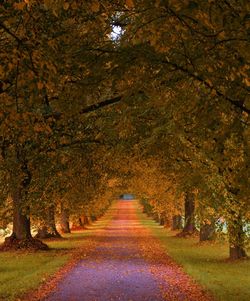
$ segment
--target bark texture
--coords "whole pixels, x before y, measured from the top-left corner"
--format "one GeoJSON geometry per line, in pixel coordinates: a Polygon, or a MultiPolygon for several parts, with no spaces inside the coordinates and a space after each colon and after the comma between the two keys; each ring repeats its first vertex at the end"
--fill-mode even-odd
{"type": "Polygon", "coordinates": [[[182,237],[189,236],[197,234],[197,230],[195,224],[195,196],[193,192],[191,191],[187,191],[185,197],[185,224],[183,229],[182,232],[177,235],[182,237]]]}
{"type": "Polygon", "coordinates": [[[23,208],[22,203],[22,196],[21,189],[17,189],[12,195],[13,205],[13,232],[11,236],[16,239],[30,239],[32,238],[30,226],[30,219],[28,215],[29,211],[29,207],[23,208]]]}
{"type": "Polygon", "coordinates": [[[30,223],[30,219],[28,215],[29,211],[28,207],[23,208],[22,201],[22,193],[21,189],[16,189],[12,195],[13,203],[13,231],[10,237],[7,237],[2,247],[3,250],[22,249],[47,250],[48,246],[39,240],[33,238],[31,234],[30,223]]]}
{"type": "Polygon", "coordinates": [[[64,233],[71,233],[70,229],[69,220],[69,213],[67,209],[63,208],[61,208],[61,215],[60,222],[61,232],[64,233]]]}

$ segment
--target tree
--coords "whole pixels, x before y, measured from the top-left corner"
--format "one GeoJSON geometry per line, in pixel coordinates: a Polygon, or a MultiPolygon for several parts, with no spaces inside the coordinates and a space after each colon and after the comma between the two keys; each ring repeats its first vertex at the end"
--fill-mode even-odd
{"type": "MultiPolygon", "coordinates": [[[[98,48],[98,44],[104,43],[107,39],[105,34],[100,34],[106,31],[106,24],[99,26],[106,19],[100,16],[93,20],[89,13],[93,11],[93,6],[85,5],[85,9],[74,1],[70,5],[73,10],[68,10],[69,6],[64,0],[56,3],[52,1],[45,1],[38,4],[21,1],[10,1],[1,6],[0,32],[2,36],[0,57],[2,65],[0,72],[1,89],[0,93],[1,101],[1,172],[6,175],[8,193],[12,196],[14,209],[13,230],[12,237],[19,241],[29,240],[31,245],[33,241],[30,232],[30,205],[35,205],[39,198],[34,198],[31,202],[31,187],[41,186],[44,181],[40,176],[34,177],[35,171],[41,162],[51,160],[56,152],[67,145],[78,143],[84,135],[81,131],[80,121],[81,115],[78,109],[78,126],[72,122],[72,117],[79,106],[72,106],[67,98],[68,92],[72,88],[72,84],[79,85],[87,92],[86,86],[91,86],[91,81],[96,80],[101,82],[100,74],[88,75],[90,66],[94,67],[96,57],[101,66],[106,65],[106,60],[102,58],[98,59],[98,55],[88,48],[91,36],[92,46],[98,48]],[[83,57],[84,52],[89,54],[83,57]],[[38,18],[42,22],[37,22],[38,18]],[[75,20],[72,16],[76,16],[75,20]]],[[[89,88],[89,96],[97,97],[98,93],[89,88]]],[[[81,109],[86,106],[87,99],[81,99],[81,109]]],[[[72,99],[77,98],[72,90],[72,99]]]]}
{"type": "MultiPolygon", "coordinates": [[[[44,164],[47,175],[56,171],[61,186],[65,182],[59,177],[60,172],[69,179],[61,197],[56,196],[54,200],[61,199],[74,216],[79,208],[89,211],[98,207],[92,194],[84,190],[84,200],[73,204],[72,200],[82,192],[81,184],[90,191],[97,188],[76,177],[75,169],[65,158],[79,156],[79,165],[86,151],[86,161],[93,158],[103,164],[102,156],[106,159],[103,169],[81,172],[94,180],[101,174],[101,181],[97,181],[100,193],[108,187],[108,178],[116,177],[123,180],[125,186],[135,187],[139,195],[148,198],[158,217],[170,220],[172,215],[182,214],[180,203],[173,200],[173,192],[188,196],[193,190],[197,192],[197,211],[212,208],[227,220],[230,236],[230,249],[240,250],[231,253],[233,258],[245,256],[246,234],[242,229],[249,219],[249,111],[249,34],[248,1],[202,1],[155,1],[103,1],[42,1],[38,3],[12,0],[4,3],[1,8],[0,29],[2,35],[0,59],[3,66],[0,70],[1,124],[1,178],[8,182],[7,189],[3,189],[2,200],[10,193],[14,199],[16,221],[22,221],[22,236],[15,225],[13,234],[19,239],[30,238],[30,219],[46,186],[40,166],[44,164]],[[128,167],[122,166],[125,162],[136,163],[135,158],[139,158],[140,165],[129,165],[136,175],[144,165],[144,172],[149,178],[135,179],[128,167]],[[120,26],[122,32],[116,39],[112,38],[112,26],[120,26]],[[145,162],[149,162],[150,169],[145,173],[145,162]],[[173,184],[173,191],[165,191],[173,184]],[[118,160],[125,158],[123,164],[118,160]],[[119,175],[122,169],[125,175],[119,175]]],[[[186,218],[186,226],[194,228],[194,208],[192,198],[188,197],[190,213],[186,218]]]]}

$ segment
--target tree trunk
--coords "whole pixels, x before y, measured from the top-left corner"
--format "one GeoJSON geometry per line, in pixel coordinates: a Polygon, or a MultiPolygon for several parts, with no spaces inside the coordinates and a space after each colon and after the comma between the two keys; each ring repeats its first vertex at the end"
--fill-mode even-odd
{"type": "Polygon", "coordinates": [[[93,215],[91,215],[91,219],[93,223],[94,222],[97,221],[97,217],[93,215]]]}
{"type": "Polygon", "coordinates": [[[55,221],[55,208],[53,204],[52,206],[48,208],[47,215],[44,219],[44,226],[43,226],[39,229],[38,230],[38,234],[37,232],[36,238],[44,239],[47,238],[61,238],[61,236],[59,233],[56,228],[55,221]]]}
{"type": "Polygon", "coordinates": [[[233,245],[235,246],[230,246],[229,251],[230,255],[230,259],[234,260],[244,258],[248,257],[247,256],[246,252],[243,247],[239,246],[237,246],[233,245]]]}
{"type": "Polygon", "coordinates": [[[241,216],[240,218],[239,216],[238,220],[233,220],[228,223],[229,241],[229,258],[233,260],[239,259],[247,257],[247,256],[246,252],[244,248],[245,242],[245,234],[243,230],[243,224],[241,216]]]}
{"type": "Polygon", "coordinates": [[[61,217],[60,221],[61,231],[63,233],[71,233],[69,223],[69,214],[67,209],[61,208],[61,217]]]}
{"type": "Polygon", "coordinates": [[[29,207],[23,208],[22,201],[22,195],[20,187],[12,194],[13,204],[13,231],[10,237],[7,237],[3,246],[3,249],[40,249],[47,250],[48,246],[40,241],[32,237],[31,232],[30,223],[30,219],[28,215],[29,211],[29,207]]]}
{"type": "Polygon", "coordinates": [[[85,214],[82,218],[83,225],[85,226],[90,225],[90,220],[88,216],[86,215],[85,214]]]}
{"type": "Polygon", "coordinates": [[[16,239],[21,240],[26,239],[30,239],[32,238],[30,224],[30,219],[28,215],[29,209],[28,207],[24,208],[22,208],[22,202],[21,193],[20,189],[18,189],[12,194],[13,206],[13,231],[11,236],[16,239]]]}
{"type": "Polygon", "coordinates": [[[188,192],[186,193],[185,202],[185,225],[183,231],[185,232],[192,233],[196,230],[195,223],[195,200],[194,195],[192,192],[188,192]]]}
{"type": "Polygon", "coordinates": [[[169,218],[168,214],[167,214],[163,212],[160,216],[160,220],[159,222],[161,226],[164,226],[164,228],[168,228],[171,227],[171,222],[169,218]]]}
{"type": "Polygon", "coordinates": [[[174,215],[172,221],[172,230],[181,230],[183,228],[182,221],[182,216],[180,215],[174,215]]]}
{"type": "Polygon", "coordinates": [[[80,227],[84,227],[84,225],[80,216],[79,219],[78,219],[80,227]]]}
{"type": "Polygon", "coordinates": [[[48,225],[50,236],[51,234],[53,238],[54,237],[60,238],[61,236],[57,230],[56,226],[55,215],[55,208],[53,205],[50,209],[49,207],[48,223],[48,225]]]}
{"type": "Polygon", "coordinates": [[[163,226],[165,225],[165,218],[161,216],[159,222],[160,225],[163,226]]]}
{"type": "Polygon", "coordinates": [[[80,216],[77,220],[73,221],[73,223],[71,229],[72,230],[83,230],[85,228],[84,225],[84,224],[81,217],[80,216]]]}
{"type": "Polygon", "coordinates": [[[170,220],[169,216],[165,216],[164,221],[164,228],[171,228],[171,218],[170,220]]]}
{"type": "Polygon", "coordinates": [[[50,235],[49,230],[47,226],[43,226],[39,228],[37,233],[35,237],[41,239],[51,238],[50,237],[50,235]]]}
{"type": "Polygon", "coordinates": [[[178,234],[178,236],[188,236],[196,234],[197,232],[195,225],[195,197],[193,192],[189,191],[188,191],[185,196],[185,224],[183,229],[181,233],[178,234]]]}
{"type": "Polygon", "coordinates": [[[160,221],[160,219],[159,214],[155,213],[153,213],[153,218],[158,224],[160,221]]]}
{"type": "Polygon", "coordinates": [[[200,231],[200,242],[205,241],[210,241],[215,239],[215,225],[213,220],[211,223],[205,223],[201,224],[200,231]]]}
{"type": "Polygon", "coordinates": [[[6,238],[2,248],[6,250],[10,249],[48,249],[48,246],[40,241],[32,237],[31,232],[29,212],[29,207],[25,205],[26,199],[28,195],[29,190],[28,190],[32,179],[32,175],[28,167],[28,161],[25,156],[25,152],[22,146],[16,146],[16,173],[20,173],[17,176],[15,173],[11,176],[18,178],[13,178],[13,189],[11,195],[13,202],[13,231],[11,236],[6,238]]]}

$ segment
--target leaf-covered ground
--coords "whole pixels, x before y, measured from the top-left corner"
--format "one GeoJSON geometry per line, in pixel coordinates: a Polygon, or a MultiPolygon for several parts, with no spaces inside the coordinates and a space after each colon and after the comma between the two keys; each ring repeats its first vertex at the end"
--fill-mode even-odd
{"type": "Polygon", "coordinates": [[[129,201],[121,201],[116,204],[115,213],[111,222],[103,229],[97,230],[95,235],[92,236],[92,245],[86,254],[82,254],[82,258],[74,268],[67,272],[57,284],[54,283],[52,291],[48,295],[43,297],[43,300],[50,301],[77,300],[99,301],[114,300],[130,301],[134,300],[138,301],[185,300],[196,300],[203,301],[212,299],[203,290],[183,272],[181,268],[168,257],[162,248],[158,240],[151,235],[149,230],[141,224],[136,214],[136,203],[129,201]]]}

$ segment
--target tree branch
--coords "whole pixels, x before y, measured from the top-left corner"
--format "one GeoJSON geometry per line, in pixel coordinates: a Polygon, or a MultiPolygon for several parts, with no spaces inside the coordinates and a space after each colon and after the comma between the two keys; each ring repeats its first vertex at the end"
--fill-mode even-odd
{"type": "Polygon", "coordinates": [[[241,110],[241,112],[244,112],[250,114],[250,109],[247,108],[242,102],[232,99],[229,97],[225,95],[211,84],[200,76],[195,74],[186,68],[178,65],[178,64],[171,62],[167,60],[165,60],[161,62],[169,65],[173,67],[177,70],[181,71],[186,74],[190,77],[202,83],[208,88],[212,90],[213,89],[219,97],[222,97],[229,102],[234,106],[241,110]]]}
{"type": "Polygon", "coordinates": [[[104,107],[120,102],[122,100],[122,96],[118,96],[110,99],[107,99],[96,104],[91,105],[83,109],[78,113],[82,114],[89,113],[97,110],[104,107]]]}
{"type": "Polygon", "coordinates": [[[37,77],[38,76],[38,72],[35,67],[33,61],[32,57],[32,53],[30,49],[25,43],[25,42],[16,35],[7,27],[1,22],[0,23],[0,28],[1,28],[7,33],[11,36],[17,41],[19,45],[23,46],[23,47],[27,52],[28,53],[31,65],[31,68],[28,66],[34,73],[37,77]]]}
{"type": "Polygon", "coordinates": [[[13,33],[1,22],[0,23],[0,28],[1,28],[7,33],[15,39],[19,44],[23,45],[25,43],[13,33]]]}

